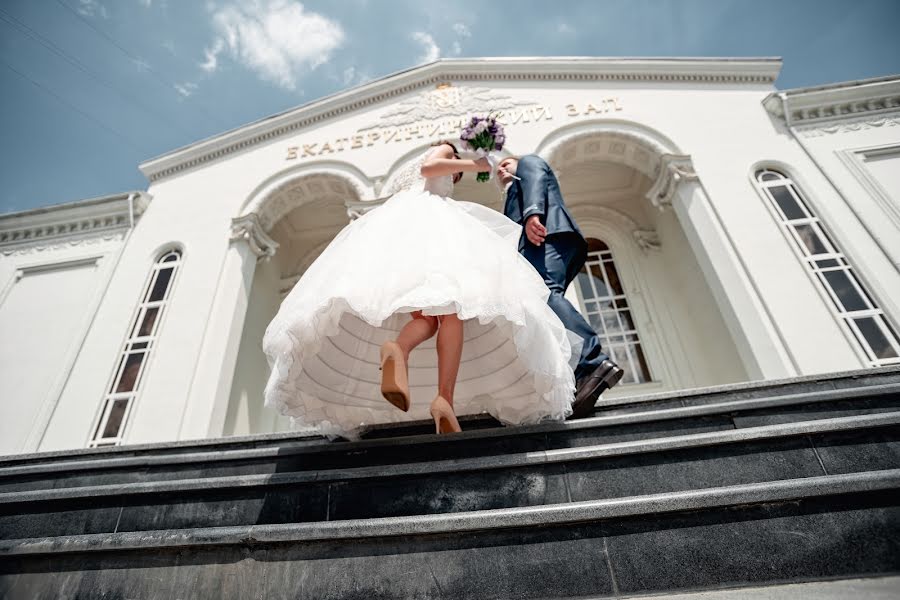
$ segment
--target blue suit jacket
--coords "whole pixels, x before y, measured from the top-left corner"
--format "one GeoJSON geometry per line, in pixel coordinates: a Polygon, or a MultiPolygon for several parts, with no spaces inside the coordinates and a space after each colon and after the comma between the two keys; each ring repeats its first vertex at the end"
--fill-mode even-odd
{"type": "MultiPolygon", "coordinates": [[[[504,214],[512,220],[524,226],[526,220],[533,215],[539,215],[540,220],[547,230],[547,241],[557,246],[571,246],[573,259],[567,264],[566,284],[571,283],[585,262],[587,254],[587,243],[565,204],[556,178],[549,165],[537,155],[525,155],[519,160],[516,173],[520,180],[514,180],[507,192],[504,214]]],[[[523,230],[519,243],[520,253],[526,244],[530,244],[523,230]]]]}

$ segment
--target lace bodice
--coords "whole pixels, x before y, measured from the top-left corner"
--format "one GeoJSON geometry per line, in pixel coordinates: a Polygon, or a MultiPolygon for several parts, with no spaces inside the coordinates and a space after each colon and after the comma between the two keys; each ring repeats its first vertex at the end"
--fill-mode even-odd
{"type": "Polygon", "coordinates": [[[386,191],[389,196],[401,191],[410,190],[418,191],[423,190],[441,196],[450,196],[454,188],[452,175],[432,178],[425,178],[421,176],[421,165],[433,150],[429,150],[420,157],[402,168],[391,183],[386,191]]]}

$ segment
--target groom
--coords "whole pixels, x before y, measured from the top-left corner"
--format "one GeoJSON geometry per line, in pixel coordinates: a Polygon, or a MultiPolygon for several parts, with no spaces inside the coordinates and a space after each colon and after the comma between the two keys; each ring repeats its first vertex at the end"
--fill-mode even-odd
{"type": "Polygon", "coordinates": [[[566,207],[561,194],[558,182],[549,165],[537,155],[527,155],[520,158],[509,157],[499,163],[497,171],[498,178],[507,191],[504,213],[507,217],[523,226],[523,235],[519,242],[519,251],[535,267],[551,291],[548,303],[567,329],[579,335],[584,341],[580,359],[575,371],[576,393],[572,418],[582,418],[590,415],[600,394],[618,383],[624,373],[602,350],[597,334],[584,318],[563,295],[584,264],[587,256],[587,243],[566,207]]]}

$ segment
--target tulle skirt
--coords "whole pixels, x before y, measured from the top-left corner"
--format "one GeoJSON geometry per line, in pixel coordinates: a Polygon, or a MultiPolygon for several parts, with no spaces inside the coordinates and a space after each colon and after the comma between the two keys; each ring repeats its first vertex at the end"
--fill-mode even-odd
{"type": "Polygon", "coordinates": [[[580,352],[581,339],[568,332],[546,303],[549,291],[533,267],[516,251],[521,228],[501,214],[480,205],[452,200],[424,191],[404,191],[345,227],[309,268],[286,298],[264,335],[263,346],[272,370],[265,392],[265,402],[303,426],[313,426],[326,435],[355,436],[361,426],[430,418],[429,405],[437,393],[437,356],[434,337],[412,351],[409,362],[411,409],[402,413],[380,395],[379,349],[383,342],[394,339],[415,310],[428,315],[457,314],[464,322],[464,342],[454,401],[456,415],[488,412],[504,424],[528,424],[550,419],[561,420],[570,414],[574,391],[573,363],[580,352]]]}

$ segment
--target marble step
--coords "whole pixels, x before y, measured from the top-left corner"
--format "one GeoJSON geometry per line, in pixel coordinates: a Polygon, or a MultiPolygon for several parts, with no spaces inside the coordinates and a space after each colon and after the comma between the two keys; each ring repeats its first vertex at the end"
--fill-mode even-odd
{"type": "Polygon", "coordinates": [[[900,411],[889,413],[827,419],[589,446],[491,456],[326,470],[237,475],[49,489],[0,494],[0,535],[1,539],[228,525],[331,521],[414,515],[431,515],[489,509],[557,504],[818,476],[900,468],[900,411]]]}
{"type": "MultiPolygon", "coordinates": [[[[600,401],[595,411],[596,416],[624,415],[633,412],[643,413],[675,408],[694,407],[743,400],[788,399],[784,404],[791,404],[790,398],[796,397],[799,404],[809,403],[817,395],[844,391],[861,402],[860,394],[865,395],[863,388],[876,388],[900,384],[900,365],[776,380],[732,384],[600,401]],[[859,390],[859,394],[852,394],[852,390],[859,390]]],[[[131,444],[123,446],[91,449],[75,449],[27,454],[0,456],[0,470],[17,466],[82,462],[94,458],[164,456],[194,453],[200,451],[215,452],[280,447],[288,444],[292,446],[328,447],[334,445],[313,434],[292,432],[147,444],[131,444]]],[[[362,437],[367,440],[410,435],[410,430],[405,426],[372,426],[362,437]]],[[[494,430],[499,425],[491,419],[482,417],[466,418],[464,426],[476,435],[482,429],[494,430]]],[[[427,422],[411,427],[416,434],[427,434],[433,431],[427,422]]],[[[857,410],[867,410],[864,406],[857,404],[857,410]]],[[[581,421],[567,423],[573,425],[581,421]]]]}
{"type": "Polygon", "coordinates": [[[13,598],[58,598],[61,592],[83,599],[214,597],[267,598],[607,598],[881,576],[898,573],[900,565],[900,469],[820,476],[558,504],[441,514],[307,523],[268,524],[77,535],[0,541],[0,596],[13,598]]]}
{"type": "Polygon", "coordinates": [[[447,436],[415,435],[348,442],[336,442],[284,439],[279,443],[257,447],[239,447],[222,450],[199,445],[179,453],[146,453],[122,456],[119,452],[0,467],[0,493],[6,492],[198,478],[349,468],[506,455],[525,452],[543,452],[551,450],[718,431],[731,431],[761,426],[879,413],[900,410],[900,383],[875,385],[788,394],[774,397],[733,399],[726,401],[606,415],[582,420],[525,427],[482,429],[447,436]]]}

